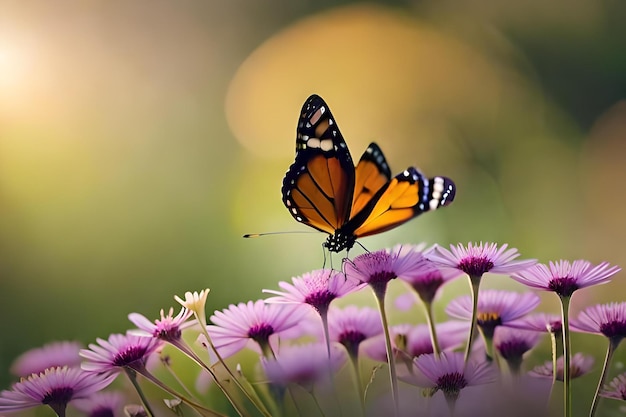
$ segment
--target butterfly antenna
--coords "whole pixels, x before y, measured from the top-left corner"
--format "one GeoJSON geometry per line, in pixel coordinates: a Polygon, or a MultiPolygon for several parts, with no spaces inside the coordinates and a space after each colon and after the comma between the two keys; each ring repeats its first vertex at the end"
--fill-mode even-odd
{"type": "Polygon", "coordinates": [[[288,234],[292,234],[307,233],[305,234],[313,233],[317,233],[319,232],[309,231],[280,231],[278,232],[254,233],[246,234],[243,235],[243,238],[255,238],[269,235],[288,234]]]}
{"type": "Polygon", "coordinates": [[[362,244],[358,241],[355,242],[367,253],[370,253],[370,251],[362,244]]]}

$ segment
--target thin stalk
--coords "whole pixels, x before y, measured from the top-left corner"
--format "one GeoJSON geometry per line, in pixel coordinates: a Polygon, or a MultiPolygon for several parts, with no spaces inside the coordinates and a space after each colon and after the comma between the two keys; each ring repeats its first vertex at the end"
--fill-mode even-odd
{"type": "Polygon", "coordinates": [[[318,311],[322,321],[323,328],[327,351],[328,357],[328,375],[331,386],[331,389],[334,400],[339,411],[339,415],[342,415],[341,407],[339,399],[337,395],[337,390],[335,384],[332,366],[331,353],[331,348],[329,331],[328,320],[328,309],[320,310],[318,311]]]}
{"type": "Polygon", "coordinates": [[[430,336],[434,354],[437,359],[439,358],[440,354],[440,347],[438,341],[437,333],[436,331],[432,308],[432,302],[428,302],[424,301],[423,303],[425,310],[427,323],[429,328],[430,336]]]}
{"type": "Polygon", "coordinates": [[[143,406],[148,416],[151,417],[155,415],[151,408],[143,391],[137,381],[137,371],[131,368],[125,367],[124,369],[128,377],[139,396],[143,406]]]}
{"type": "Polygon", "coordinates": [[[241,410],[241,408],[228,392],[224,386],[221,383],[211,368],[192,350],[182,341],[175,341],[169,342],[177,348],[201,367],[210,374],[216,384],[240,417],[249,415],[246,410],[241,410]]]}
{"type": "Polygon", "coordinates": [[[472,299],[472,314],[468,339],[465,352],[464,358],[464,362],[467,363],[470,355],[474,337],[476,329],[478,304],[478,295],[481,278],[481,276],[470,276],[471,291],[472,299]]]}
{"type": "Polygon", "coordinates": [[[239,380],[234,374],[231,369],[227,366],[223,359],[214,345],[206,328],[206,326],[200,325],[202,333],[206,338],[209,346],[222,366],[226,369],[227,373],[231,376],[232,379],[235,384],[252,404],[256,407],[258,411],[266,417],[271,417],[271,415],[264,405],[262,404],[252,395],[245,389],[239,380]]]}
{"type": "Polygon", "coordinates": [[[618,341],[614,338],[609,338],[609,341],[602,371],[593,399],[589,414],[589,417],[593,417],[595,414],[600,400],[599,393],[604,385],[613,356],[614,353],[621,340],[621,337],[618,341]]]}
{"type": "Polygon", "coordinates": [[[384,332],[387,358],[388,360],[391,389],[394,411],[393,416],[398,417],[399,404],[398,387],[395,363],[387,317],[386,314],[384,302],[386,288],[381,291],[374,291],[381,316],[381,320],[384,332]]]}
{"type": "Polygon", "coordinates": [[[354,375],[357,392],[359,399],[361,414],[363,416],[365,416],[365,409],[364,392],[359,370],[358,357],[355,355],[350,354],[349,356],[352,364],[354,375]]]}
{"type": "MultiPolygon", "coordinates": [[[[209,409],[202,405],[181,395],[162,382],[156,378],[149,372],[145,369],[133,369],[134,372],[141,374],[145,378],[166,392],[174,397],[179,398],[183,402],[195,409],[204,415],[208,415],[216,417],[227,417],[222,414],[209,409]],[[209,414],[203,414],[203,412],[204,412],[209,414]]],[[[141,393],[140,392],[140,396],[142,399],[142,404],[144,401],[141,393]]],[[[152,411],[150,415],[154,415],[152,411]]]]}
{"type": "MultiPolygon", "coordinates": [[[[562,319],[563,345],[563,370],[564,392],[564,417],[571,417],[572,410],[571,405],[571,386],[570,357],[570,348],[569,315],[570,296],[560,296],[561,303],[562,319]]],[[[557,368],[553,368],[553,373],[557,372],[557,368]]]]}

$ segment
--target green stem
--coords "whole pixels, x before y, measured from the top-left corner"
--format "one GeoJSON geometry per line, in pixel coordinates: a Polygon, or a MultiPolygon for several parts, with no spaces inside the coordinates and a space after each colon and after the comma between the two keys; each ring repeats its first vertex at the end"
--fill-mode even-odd
{"type": "Polygon", "coordinates": [[[137,381],[137,373],[135,369],[125,367],[124,369],[128,377],[139,396],[143,406],[148,416],[151,417],[155,415],[151,408],[140,386],[137,381]]]}
{"type": "MultiPolygon", "coordinates": [[[[209,409],[202,405],[181,395],[162,382],[156,378],[149,372],[145,369],[133,369],[134,372],[141,374],[145,378],[169,394],[176,398],[178,398],[183,402],[195,409],[199,412],[204,415],[209,415],[215,417],[226,417],[225,415],[221,414],[209,409]]],[[[141,392],[139,393],[143,404],[144,400],[141,392]]],[[[152,412],[149,414],[154,415],[152,412]]],[[[139,386],[137,384],[136,388],[139,386]]]]}
{"type": "Polygon", "coordinates": [[[427,323],[429,328],[430,336],[434,354],[437,359],[439,358],[440,354],[440,348],[439,344],[433,316],[432,306],[432,302],[423,302],[425,310],[427,323]]]}
{"type": "MultiPolygon", "coordinates": [[[[232,371],[227,365],[212,342],[207,330],[206,326],[200,325],[202,333],[205,337],[209,346],[222,366],[223,366],[232,379],[235,384],[251,403],[254,404],[257,409],[263,416],[268,417],[272,417],[267,408],[245,389],[237,377],[233,373],[232,371]]],[[[241,410],[236,408],[241,417],[241,410]]]]}
{"type": "Polygon", "coordinates": [[[385,298],[386,287],[378,292],[375,288],[374,291],[381,316],[381,320],[383,328],[385,340],[387,358],[388,360],[391,389],[394,411],[393,416],[398,417],[399,404],[398,387],[395,363],[395,360],[392,347],[390,333],[385,308],[384,298],[385,298]]]}
{"type": "Polygon", "coordinates": [[[472,300],[472,314],[468,339],[465,352],[464,358],[464,362],[467,363],[470,355],[474,337],[475,335],[477,319],[478,301],[478,295],[481,278],[481,276],[470,276],[469,279],[470,279],[472,300]]]}
{"type": "MultiPolygon", "coordinates": [[[[570,350],[571,346],[570,343],[569,320],[569,307],[571,296],[560,296],[561,303],[562,317],[563,347],[563,371],[564,393],[564,417],[571,417],[571,389],[570,350]]],[[[553,368],[553,373],[557,372],[557,368],[553,368]]]]}
{"type": "Polygon", "coordinates": [[[358,357],[355,355],[350,354],[349,356],[352,364],[357,392],[359,398],[361,413],[362,416],[365,416],[365,407],[364,392],[359,370],[358,357]]]}
{"type": "Polygon", "coordinates": [[[614,353],[621,340],[621,337],[618,341],[614,338],[609,338],[609,341],[603,367],[599,381],[593,398],[592,403],[589,414],[590,417],[593,417],[595,414],[600,400],[599,393],[604,385],[612,359],[614,353]]]}

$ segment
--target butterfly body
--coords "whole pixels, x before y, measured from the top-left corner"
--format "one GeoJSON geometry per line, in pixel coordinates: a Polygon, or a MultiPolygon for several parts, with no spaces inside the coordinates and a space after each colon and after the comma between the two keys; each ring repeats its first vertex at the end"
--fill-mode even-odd
{"type": "Polygon", "coordinates": [[[358,238],[383,232],[391,229],[424,212],[449,204],[455,197],[455,184],[446,177],[425,178],[416,168],[411,167],[392,178],[390,169],[380,148],[374,143],[370,144],[355,167],[351,155],[328,106],[321,97],[312,94],[303,105],[297,128],[295,161],[290,167],[283,181],[282,192],[284,204],[297,221],[329,234],[324,246],[333,253],[352,248],[358,238]]]}

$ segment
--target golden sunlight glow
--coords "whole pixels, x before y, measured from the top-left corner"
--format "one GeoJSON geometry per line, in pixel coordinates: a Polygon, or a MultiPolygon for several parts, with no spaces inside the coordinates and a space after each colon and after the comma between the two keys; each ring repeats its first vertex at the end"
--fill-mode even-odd
{"type": "Polygon", "coordinates": [[[447,119],[471,117],[488,123],[495,113],[502,112],[503,94],[514,102],[518,97],[527,95],[523,77],[517,77],[480,51],[418,20],[387,7],[361,4],[331,10],[300,21],[269,39],[250,55],[240,67],[229,87],[226,104],[228,122],[238,141],[248,150],[259,156],[284,157],[293,154],[296,121],[300,107],[309,94],[318,93],[328,101],[347,140],[353,149],[363,149],[369,141],[392,139],[398,143],[409,143],[419,138],[421,148],[428,153],[430,141],[445,140],[447,119]]]}
{"type": "Polygon", "coordinates": [[[28,92],[29,86],[29,78],[32,74],[33,63],[32,60],[32,51],[23,43],[20,44],[13,39],[8,39],[3,36],[0,40],[0,92],[0,110],[10,112],[20,105],[28,92]]]}

